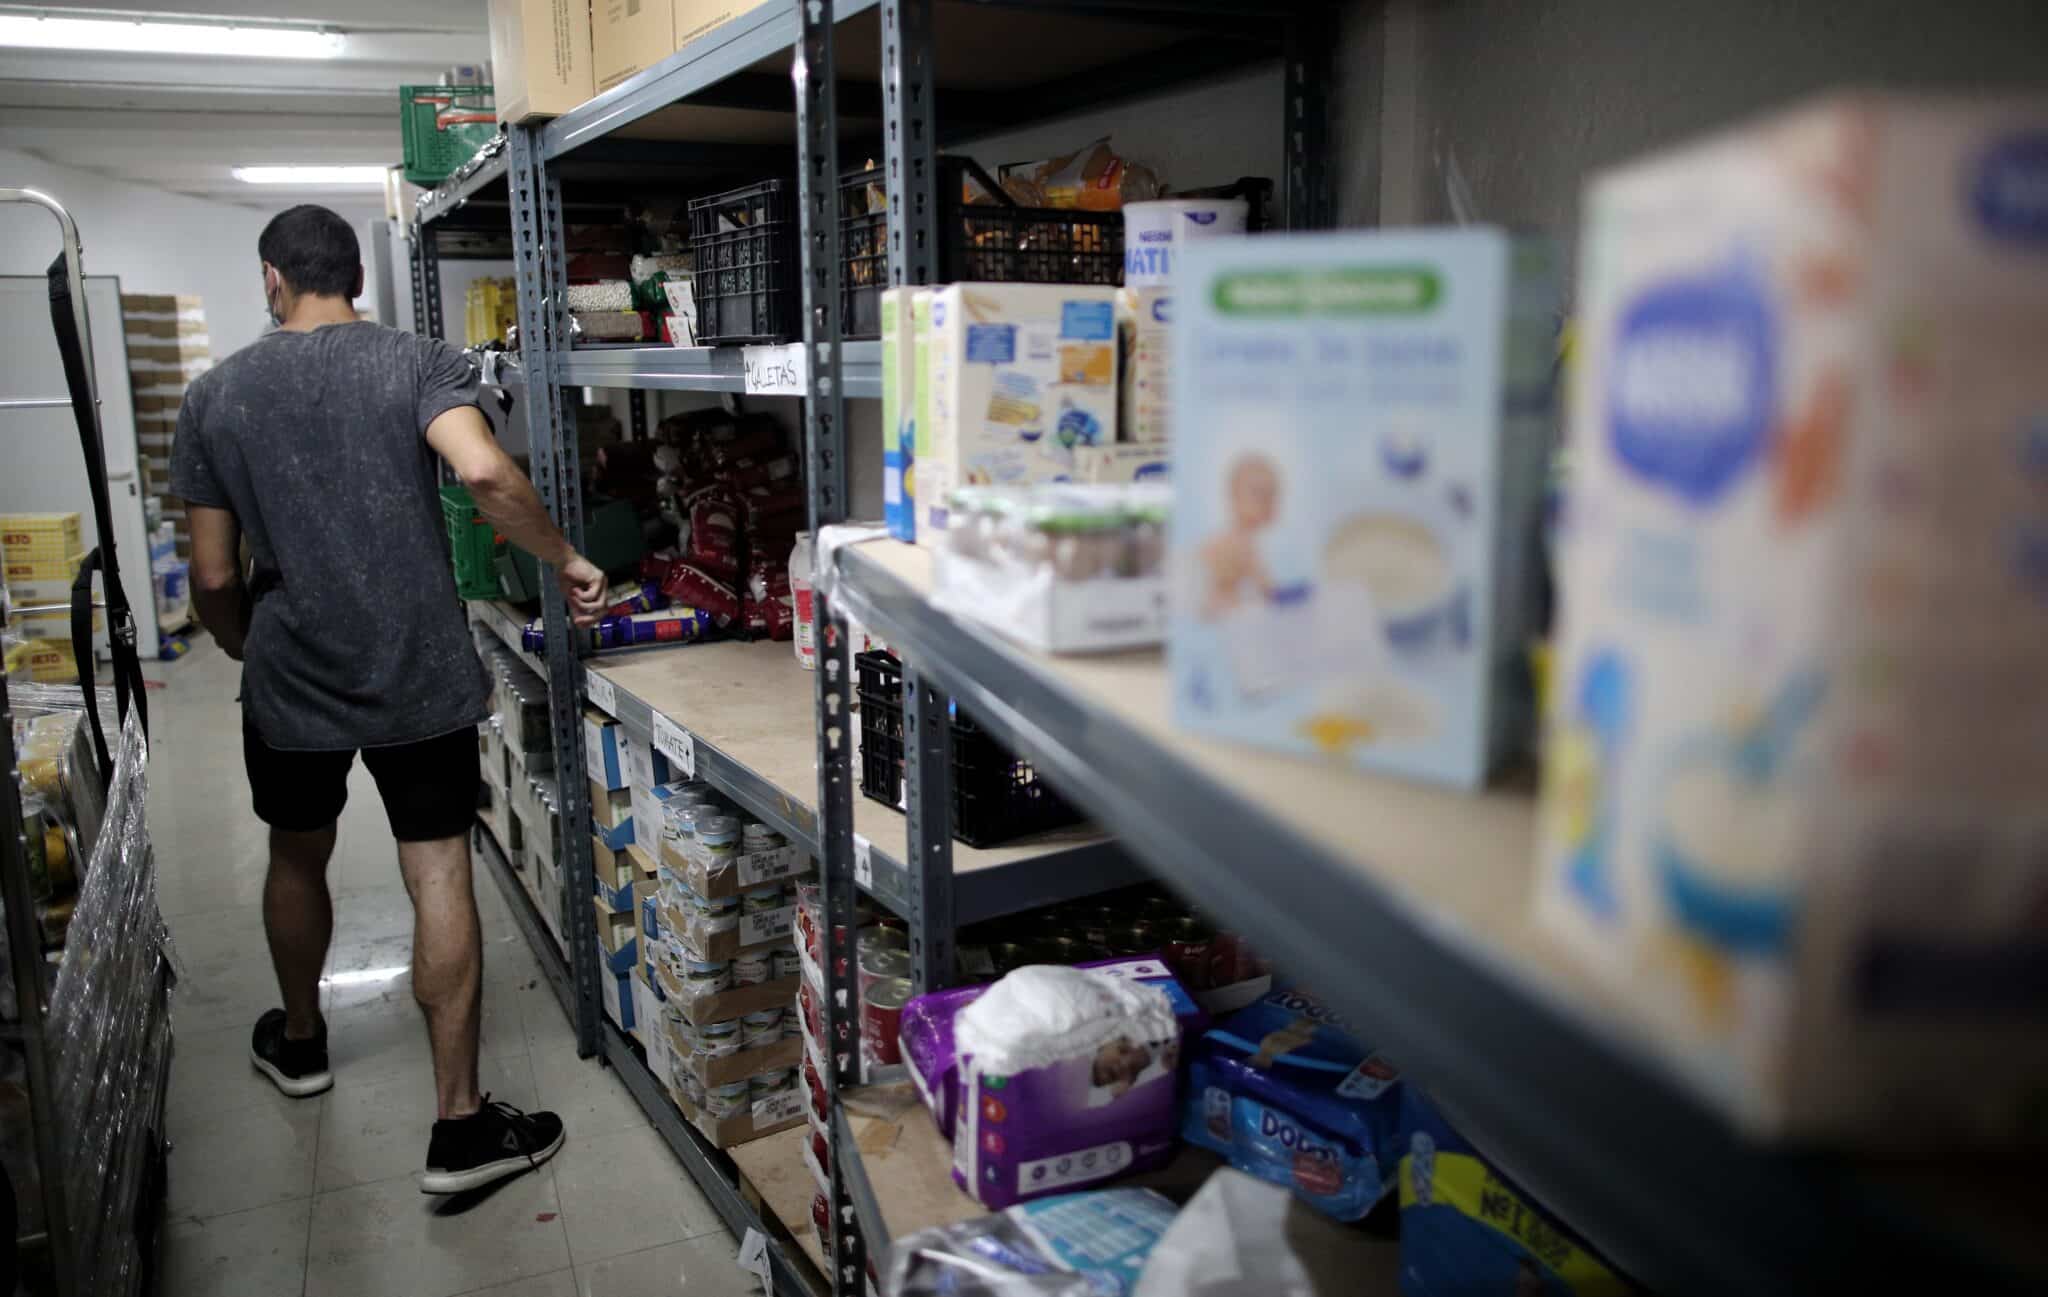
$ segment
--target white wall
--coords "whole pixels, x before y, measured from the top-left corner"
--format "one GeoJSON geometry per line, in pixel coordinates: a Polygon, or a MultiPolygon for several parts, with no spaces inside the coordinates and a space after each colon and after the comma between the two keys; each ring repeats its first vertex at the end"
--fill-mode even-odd
{"type": "MultiPolygon", "coordinates": [[[[255,339],[266,322],[256,241],[272,212],[201,200],[58,165],[18,152],[0,149],[0,186],[38,188],[63,202],[78,223],[88,273],[118,276],[125,293],[198,294],[203,300],[215,356],[223,356],[255,339]]],[[[42,274],[59,249],[54,224],[40,209],[11,205],[0,207],[0,274],[42,274]]],[[[367,208],[340,211],[358,230],[372,211],[367,208]]],[[[276,209],[291,205],[291,199],[280,196],[276,209]]]]}
{"type": "Polygon", "coordinates": [[[1353,0],[1339,63],[1340,219],[1344,224],[1436,222],[1452,217],[1447,179],[1453,159],[1481,219],[1549,231],[1568,253],[1576,236],[1579,193],[1591,172],[1832,88],[1939,89],[2040,88],[2048,42],[2048,5],[2036,0],[1719,0],[1705,4],[1563,0],[1353,0]]]}

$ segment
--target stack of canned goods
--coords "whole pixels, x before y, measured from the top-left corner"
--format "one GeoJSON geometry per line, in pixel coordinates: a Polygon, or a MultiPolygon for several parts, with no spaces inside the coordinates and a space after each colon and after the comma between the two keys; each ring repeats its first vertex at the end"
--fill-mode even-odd
{"type": "Polygon", "coordinates": [[[1232,985],[1264,974],[1264,964],[1241,937],[1219,929],[1161,889],[1144,886],[1033,911],[970,927],[960,933],[959,954],[963,981],[992,981],[1026,964],[1077,964],[1125,956],[1157,954],[1189,990],[1200,991],[1232,985]]]}

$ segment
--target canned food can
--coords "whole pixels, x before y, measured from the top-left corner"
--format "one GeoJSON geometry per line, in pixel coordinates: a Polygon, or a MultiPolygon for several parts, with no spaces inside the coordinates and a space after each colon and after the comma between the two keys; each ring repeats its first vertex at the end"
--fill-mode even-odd
{"type": "Polygon", "coordinates": [[[1234,985],[1262,975],[1265,970],[1257,954],[1245,939],[1234,933],[1218,932],[1213,940],[1208,962],[1209,987],[1220,988],[1234,985]]]}
{"type": "Polygon", "coordinates": [[[728,1118],[747,1112],[750,1099],[750,1086],[748,1080],[744,1080],[708,1087],[705,1107],[709,1115],[715,1119],[728,1118]]]}
{"type": "Polygon", "coordinates": [[[782,1035],[783,1010],[779,1008],[770,1008],[745,1015],[742,1028],[742,1048],[751,1049],[778,1042],[782,1035]]]}
{"type": "Polygon", "coordinates": [[[1141,922],[1121,924],[1110,928],[1107,935],[1107,946],[1113,956],[1128,956],[1148,953],[1158,950],[1161,944],[1156,930],[1151,923],[1141,922]]]}
{"type": "Polygon", "coordinates": [[[734,973],[730,961],[707,961],[685,958],[683,962],[683,981],[687,993],[693,997],[711,994],[728,989],[734,984],[734,973]]]}
{"type": "Polygon", "coordinates": [[[697,1052],[706,1057],[724,1057],[738,1052],[741,1048],[743,1026],[740,1019],[734,1018],[704,1024],[697,1029],[697,1052]]]}
{"type": "Polygon", "coordinates": [[[777,979],[798,976],[802,971],[801,956],[796,949],[791,947],[776,950],[773,954],[773,976],[777,979]]]}
{"type": "Polygon", "coordinates": [[[910,977],[912,970],[912,960],[907,950],[886,948],[873,950],[864,954],[857,979],[859,992],[863,997],[878,982],[910,977]]]}
{"type": "Polygon", "coordinates": [[[770,979],[774,961],[766,951],[741,952],[731,960],[733,985],[738,986],[758,985],[770,979]]]}
{"type": "Polygon", "coordinates": [[[769,912],[782,908],[785,901],[784,889],[778,884],[773,884],[746,890],[742,896],[742,913],[755,914],[769,912]]]}
{"type": "Polygon", "coordinates": [[[745,852],[751,854],[776,849],[786,844],[786,839],[772,827],[763,822],[753,821],[744,825],[742,833],[742,845],[745,852]]]}
{"type": "Polygon", "coordinates": [[[911,980],[899,977],[877,981],[862,995],[861,1048],[870,1065],[894,1065],[901,1061],[899,1034],[903,1006],[913,994],[911,980]]]}
{"type": "Polygon", "coordinates": [[[872,953],[890,949],[908,952],[909,943],[906,931],[872,925],[860,929],[857,936],[857,948],[861,961],[864,965],[872,953]]]}
{"type": "Polygon", "coordinates": [[[1189,916],[1174,921],[1165,927],[1162,953],[1169,966],[1186,988],[1192,991],[1209,989],[1211,985],[1209,965],[1214,938],[1214,932],[1199,919],[1189,916]]]}
{"type": "Polygon", "coordinates": [[[781,1094],[795,1093],[796,1074],[793,1068],[771,1070],[756,1074],[748,1078],[750,1098],[757,1100],[781,1094]]]}

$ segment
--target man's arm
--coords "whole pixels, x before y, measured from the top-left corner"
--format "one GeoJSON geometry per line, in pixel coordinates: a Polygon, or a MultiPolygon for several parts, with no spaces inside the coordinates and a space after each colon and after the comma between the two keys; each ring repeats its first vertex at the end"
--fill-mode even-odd
{"type": "Polygon", "coordinates": [[[192,546],[190,563],[193,601],[203,624],[232,660],[242,661],[251,607],[239,559],[240,527],[230,510],[188,502],[187,509],[192,546]]]}
{"type": "Polygon", "coordinates": [[[549,517],[532,483],[497,443],[483,414],[472,405],[454,407],[435,417],[426,430],[426,440],[469,489],[481,513],[508,540],[554,568],[573,620],[579,626],[593,626],[601,613],[606,582],[603,573],[575,550],[549,517]]]}

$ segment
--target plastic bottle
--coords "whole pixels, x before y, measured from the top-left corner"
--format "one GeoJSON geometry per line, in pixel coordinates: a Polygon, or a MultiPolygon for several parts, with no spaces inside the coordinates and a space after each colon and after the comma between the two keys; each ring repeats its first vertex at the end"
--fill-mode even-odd
{"type": "Polygon", "coordinates": [[[788,563],[789,578],[795,607],[795,624],[792,642],[799,665],[808,670],[816,670],[817,662],[814,614],[811,535],[807,532],[798,532],[788,563]]]}

